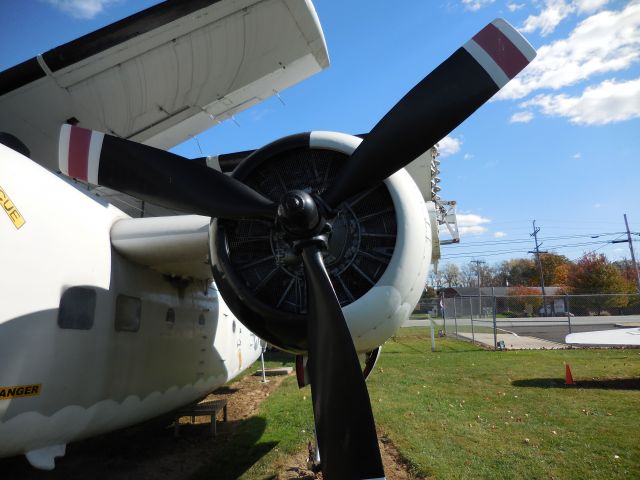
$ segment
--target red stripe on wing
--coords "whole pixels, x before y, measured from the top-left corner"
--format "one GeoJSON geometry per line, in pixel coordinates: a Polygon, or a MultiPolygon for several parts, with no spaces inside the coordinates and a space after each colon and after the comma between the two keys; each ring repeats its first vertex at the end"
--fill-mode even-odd
{"type": "Polygon", "coordinates": [[[78,127],[72,127],[70,133],[69,148],[68,171],[68,175],[73,178],[87,181],[88,177],[88,157],[92,132],[91,130],[78,127]]]}
{"type": "Polygon", "coordinates": [[[526,67],[529,62],[517,47],[493,24],[490,23],[472,38],[496,63],[510,79],[516,76],[520,71],[526,67]]]}

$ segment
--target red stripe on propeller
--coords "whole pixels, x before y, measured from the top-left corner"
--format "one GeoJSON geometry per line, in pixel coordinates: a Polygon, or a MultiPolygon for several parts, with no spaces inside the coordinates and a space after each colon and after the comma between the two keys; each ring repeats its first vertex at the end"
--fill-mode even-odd
{"type": "Polygon", "coordinates": [[[70,133],[69,145],[68,176],[84,181],[88,181],[88,160],[92,131],[87,129],[76,127],[72,127],[70,133]]]}
{"type": "Polygon", "coordinates": [[[493,24],[491,22],[472,38],[496,63],[510,79],[514,78],[529,62],[519,49],[493,24]]]}

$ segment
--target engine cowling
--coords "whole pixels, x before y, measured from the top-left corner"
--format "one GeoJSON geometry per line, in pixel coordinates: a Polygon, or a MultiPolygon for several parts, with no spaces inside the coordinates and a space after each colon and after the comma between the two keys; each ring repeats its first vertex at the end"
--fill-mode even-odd
{"type": "MultiPolygon", "coordinates": [[[[389,338],[408,317],[421,296],[431,259],[431,229],[429,217],[422,195],[410,175],[401,169],[380,185],[342,203],[337,209],[337,216],[332,220],[328,251],[324,253],[325,264],[340,303],[357,352],[371,351],[389,338]]],[[[296,353],[303,353],[307,350],[306,288],[302,263],[285,239],[283,231],[268,222],[250,219],[237,221],[214,219],[210,227],[212,269],[216,283],[230,308],[248,328],[275,346],[296,353]]],[[[304,190],[311,194],[322,193],[362,140],[354,136],[333,132],[312,132],[282,138],[256,151],[234,170],[232,175],[276,203],[284,193],[294,189],[304,190]]]]}

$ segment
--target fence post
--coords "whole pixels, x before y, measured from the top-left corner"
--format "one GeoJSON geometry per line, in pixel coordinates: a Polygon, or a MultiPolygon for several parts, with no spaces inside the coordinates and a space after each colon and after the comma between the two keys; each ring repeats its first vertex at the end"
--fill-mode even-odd
{"type": "Polygon", "coordinates": [[[564,299],[564,301],[565,305],[564,305],[568,323],[568,329],[569,333],[572,333],[571,322],[571,317],[569,307],[569,300],[568,295],[565,294],[564,299]]]}
{"type": "Polygon", "coordinates": [[[435,343],[435,338],[434,329],[435,323],[433,319],[429,317],[431,329],[431,351],[434,352],[435,352],[436,348],[435,343]]]}
{"type": "Polygon", "coordinates": [[[493,322],[494,344],[494,350],[497,350],[497,303],[495,293],[495,289],[496,288],[492,287],[493,305],[493,322]]]}
{"type": "Polygon", "coordinates": [[[444,293],[441,293],[441,307],[442,313],[443,325],[444,335],[446,336],[447,331],[446,328],[446,317],[445,308],[444,297],[444,293]]]}
{"type": "Polygon", "coordinates": [[[476,344],[475,343],[475,340],[474,327],[472,309],[473,311],[473,305],[472,298],[471,296],[469,297],[470,303],[470,308],[471,306],[470,313],[471,332],[472,334],[472,343],[476,344]]]}
{"type": "Polygon", "coordinates": [[[454,320],[455,330],[456,340],[458,337],[457,316],[456,306],[456,302],[457,296],[454,296],[453,298],[454,302],[453,301],[454,320]]]}

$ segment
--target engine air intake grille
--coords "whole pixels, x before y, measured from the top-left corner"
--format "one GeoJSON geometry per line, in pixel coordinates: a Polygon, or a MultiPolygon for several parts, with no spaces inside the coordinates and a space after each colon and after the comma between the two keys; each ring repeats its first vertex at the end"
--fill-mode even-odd
{"type": "MultiPolygon", "coordinates": [[[[382,184],[352,198],[340,205],[338,216],[333,220],[328,252],[324,254],[326,266],[341,306],[346,306],[361,297],[380,279],[391,259],[396,242],[396,217],[391,197],[386,185],[382,184]]],[[[238,221],[225,221],[229,257],[235,271],[253,294],[265,304],[283,311],[302,314],[306,312],[306,286],[300,257],[293,254],[281,231],[268,222],[251,219],[238,221]]],[[[329,150],[297,148],[264,162],[243,179],[245,183],[276,203],[287,192],[294,189],[304,190],[310,193],[322,193],[334,179],[342,162],[347,161],[347,155],[329,150]]]]}

